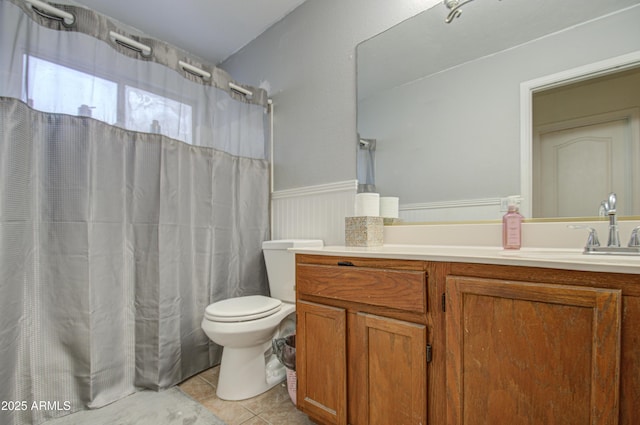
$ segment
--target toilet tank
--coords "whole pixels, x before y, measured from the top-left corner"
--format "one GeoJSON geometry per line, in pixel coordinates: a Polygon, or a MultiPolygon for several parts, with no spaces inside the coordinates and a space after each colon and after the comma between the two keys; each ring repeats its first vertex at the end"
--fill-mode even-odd
{"type": "Polygon", "coordinates": [[[283,301],[295,303],[295,254],[287,250],[290,248],[312,247],[319,248],[323,246],[323,240],[308,240],[310,239],[298,240],[291,239],[287,240],[282,240],[264,241],[262,245],[267,271],[271,297],[279,299],[283,301]]]}

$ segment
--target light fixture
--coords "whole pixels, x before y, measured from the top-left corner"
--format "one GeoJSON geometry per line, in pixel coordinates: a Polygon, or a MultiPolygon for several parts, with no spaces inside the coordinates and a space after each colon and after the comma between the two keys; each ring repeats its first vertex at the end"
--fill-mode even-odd
{"type": "Polygon", "coordinates": [[[460,17],[462,13],[461,8],[464,5],[474,0],[462,0],[464,1],[456,0],[444,0],[444,4],[450,11],[448,15],[445,20],[445,23],[450,23],[456,18],[460,17]]]}

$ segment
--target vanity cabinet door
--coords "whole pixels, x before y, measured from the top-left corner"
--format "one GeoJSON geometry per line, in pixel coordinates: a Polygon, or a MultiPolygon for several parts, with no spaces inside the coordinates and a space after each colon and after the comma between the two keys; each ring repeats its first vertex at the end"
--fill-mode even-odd
{"type": "Polygon", "coordinates": [[[621,294],[618,290],[454,276],[446,278],[446,337],[447,425],[499,424],[569,424],[614,425],[618,423],[621,314],[621,294]]]}
{"type": "Polygon", "coordinates": [[[297,407],[312,417],[320,419],[324,424],[346,425],[347,419],[346,332],[346,309],[334,307],[298,300],[297,305],[297,334],[296,359],[297,383],[297,407]]]}
{"type": "Polygon", "coordinates": [[[353,346],[355,353],[351,353],[353,372],[353,381],[350,385],[353,412],[350,412],[350,425],[387,425],[392,424],[415,425],[426,425],[427,408],[426,403],[427,364],[426,355],[426,326],[364,313],[354,314],[353,333],[354,337],[353,346]]]}

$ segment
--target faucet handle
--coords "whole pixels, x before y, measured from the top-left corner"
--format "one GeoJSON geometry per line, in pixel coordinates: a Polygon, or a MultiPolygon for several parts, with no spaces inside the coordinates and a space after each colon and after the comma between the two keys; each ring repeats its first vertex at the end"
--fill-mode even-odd
{"type": "Polygon", "coordinates": [[[632,231],[630,240],[628,244],[628,247],[640,247],[640,236],[638,233],[640,229],[640,226],[636,226],[632,231]]]}
{"type": "Polygon", "coordinates": [[[612,192],[609,195],[608,199],[602,201],[599,208],[599,216],[614,215],[616,214],[617,197],[616,193],[612,192]]]}
{"type": "Polygon", "coordinates": [[[589,231],[589,234],[585,248],[599,247],[600,243],[598,238],[596,229],[592,227],[583,225],[569,225],[566,227],[573,229],[585,229],[589,231]]]}
{"type": "Polygon", "coordinates": [[[608,214],[615,214],[616,212],[617,201],[617,197],[615,193],[613,192],[609,194],[608,202],[608,206],[609,206],[608,210],[608,214]]]}

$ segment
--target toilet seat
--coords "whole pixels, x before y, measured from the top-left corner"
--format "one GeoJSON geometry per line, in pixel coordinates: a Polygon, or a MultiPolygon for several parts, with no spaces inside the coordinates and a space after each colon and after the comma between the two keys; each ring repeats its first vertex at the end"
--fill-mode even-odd
{"type": "Polygon", "coordinates": [[[240,322],[254,320],[269,316],[279,311],[282,306],[282,301],[280,300],[260,295],[252,295],[227,299],[210,304],[205,310],[205,319],[217,322],[240,322]]]}

